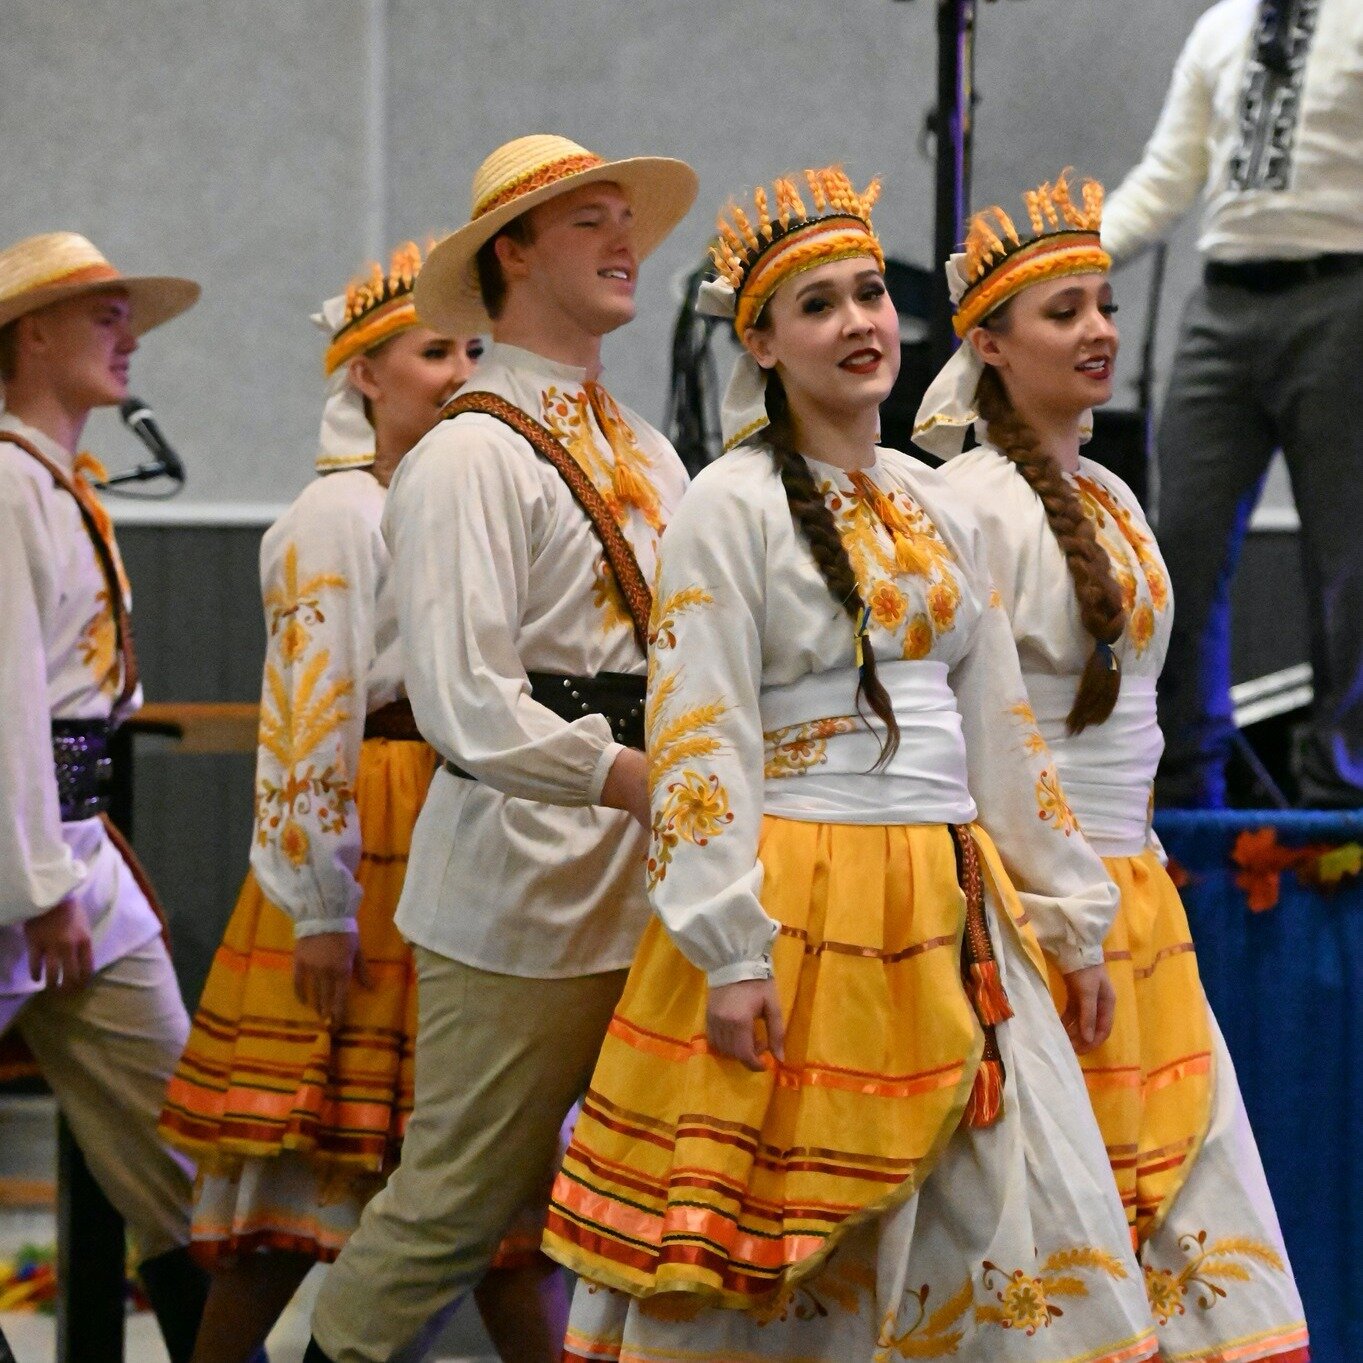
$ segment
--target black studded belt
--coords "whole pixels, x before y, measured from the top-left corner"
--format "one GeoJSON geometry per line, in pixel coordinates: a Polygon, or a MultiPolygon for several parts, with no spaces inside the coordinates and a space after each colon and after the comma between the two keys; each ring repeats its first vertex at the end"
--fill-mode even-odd
{"type": "MultiPolygon", "coordinates": [[[[647,680],[643,674],[604,672],[591,677],[583,677],[531,671],[527,673],[533,699],[569,722],[590,714],[599,714],[607,719],[614,739],[623,745],[642,749],[645,745],[644,712],[647,680]]],[[[476,779],[453,762],[445,761],[445,768],[453,774],[468,779],[476,779]]]]}
{"type": "Polygon", "coordinates": [[[53,758],[62,821],[72,822],[95,817],[108,810],[112,775],[112,762],[109,754],[110,724],[104,719],[55,719],[51,721],[53,758]]]}

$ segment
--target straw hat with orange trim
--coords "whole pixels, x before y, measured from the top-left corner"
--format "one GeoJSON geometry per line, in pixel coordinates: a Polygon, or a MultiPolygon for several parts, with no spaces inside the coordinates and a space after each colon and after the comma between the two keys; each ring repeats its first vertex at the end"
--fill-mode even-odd
{"type": "Polygon", "coordinates": [[[140,335],[186,311],[201,296],[199,284],[177,277],[122,275],[91,242],[77,233],[61,231],[31,236],[0,252],[0,328],[24,315],[83,293],[115,286],[127,292],[132,304],[130,323],[134,333],[140,335]]]}
{"type": "Polygon", "coordinates": [[[549,199],[588,184],[605,181],[619,184],[630,200],[634,215],[633,241],[640,260],[656,248],[691,208],[698,189],[697,175],[688,164],[672,158],[639,157],[610,162],[561,136],[538,134],[515,139],[490,154],[474,175],[469,223],[440,242],[429,255],[415,286],[416,311],[433,329],[452,334],[486,333],[493,326],[481,300],[475,268],[476,252],[512,220],[549,199]]]}

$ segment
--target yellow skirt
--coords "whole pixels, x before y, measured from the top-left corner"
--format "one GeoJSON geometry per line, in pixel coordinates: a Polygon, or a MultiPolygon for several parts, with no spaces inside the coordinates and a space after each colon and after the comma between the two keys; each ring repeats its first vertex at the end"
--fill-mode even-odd
{"type": "MultiPolygon", "coordinates": [[[[985,1037],[961,981],[965,908],[951,832],[946,826],[864,826],[808,823],[766,817],[757,853],[765,868],[762,906],[781,926],[771,954],[786,1027],[784,1064],[757,1073],[707,1050],[705,976],[684,959],[655,919],[645,934],[603,1048],[552,1198],[544,1245],[546,1252],[590,1280],[640,1296],[672,1291],[696,1292],[722,1304],[744,1307],[818,1268],[846,1230],[909,1198],[919,1188],[960,1122],[981,1058],[985,1037]]],[[[1041,956],[986,834],[972,827],[986,879],[1023,933],[1039,970],[1041,956]]]]}
{"type": "Polygon", "coordinates": [[[242,1157],[270,1157],[286,1150],[306,1153],[338,1186],[350,1177],[381,1175],[395,1163],[412,1102],[414,1041],[416,1033],[416,982],[411,953],[392,922],[404,877],[413,828],[434,772],[436,756],[424,743],[373,738],[363,743],[355,791],[361,831],[359,944],[374,982],[372,989],[351,988],[341,1026],[333,1033],[293,993],[293,920],[265,898],[249,872],[205,986],[186,1049],[169,1085],[159,1128],[168,1141],[194,1158],[204,1172],[237,1173],[242,1157]]]}
{"type": "MultiPolygon", "coordinates": [[[[1211,1026],[1186,913],[1172,880],[1154,853],[1148,850],[1138,856],[1104,858],[1105,867],[1120,890],[1120,906],[1104,950],[1117,998],[1114,1027],[1105,1045],[1079,1059],[1136,1245],[1143,1245],[1162,1220],[1182,1185],[1206,1133],[1211,1115],[1213,1080],[1211,1026]]],[[[1050,974],[1053,997],[1062,1011],[1067,998],[1063,979],[1052,964],[1050,974]]]]}

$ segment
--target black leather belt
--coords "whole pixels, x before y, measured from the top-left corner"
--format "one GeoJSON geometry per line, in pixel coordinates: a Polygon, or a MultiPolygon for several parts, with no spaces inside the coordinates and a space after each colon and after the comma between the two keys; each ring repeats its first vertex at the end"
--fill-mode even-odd
{"type": "MultiPolygon", "coordinates": [[[[645,745],[644,712],[647,680],[643,674],[603,672],[591,677],[583,677],[531,671],[527,673],[533,699],[569,722],[590,714],[599,714],[608,720],[615,741],[626,746],[643,749],[645,745]]],[[[445,768],[453,774],[468,779],[476,779],[453,762],[445,761],[445,768]]]]}
{"type": "Polygon", "coordinates": [[[1331,253],[1303,259],[1264,259],[1233,262],[1209,261],[1204,267],[1204,281],[1208,286],[1227,285],[1258,293],[1274,293],[1321,279],[1351,274],[1363,270],[1363,253],[1331,253]]]}
{"type": "Polygon", "coordinates": [[[109,754],[110,724],[102,719],[55,719],[51,721],[53,758],[62,822],[71,822],[95,817],[108,810],[113,765],[109,754]]]}
{"type": "Polygon", "coordinates": [[[422,742],[423,738],[416,724],[410,703],[406,698],[399,698],[367,714],[364,729],[364,739],[381,738],[393,741],[422,742]]]}

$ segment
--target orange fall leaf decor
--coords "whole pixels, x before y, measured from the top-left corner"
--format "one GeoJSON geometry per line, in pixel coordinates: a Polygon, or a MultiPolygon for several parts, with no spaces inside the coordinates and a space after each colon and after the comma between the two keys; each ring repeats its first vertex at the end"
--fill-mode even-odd
{"type": "Polygon", "coordinates": [[[1335,847],[1324,844],[1313,844],[1299,848],[1284,847],[1278,841],[1276,830],[1267,827],[1254,830],[1244,830],[1239,833],[1230,858],[1239,869],[1234,882],[1245,893],[1248,908],[1257,914],[1273,909],[1279,903],[1282,872],[1292,870],[1303,885],[1334,890],[1346,876],[1356,876],[1363,872],[1363,846],[1353,842],[1335,847]]]}

